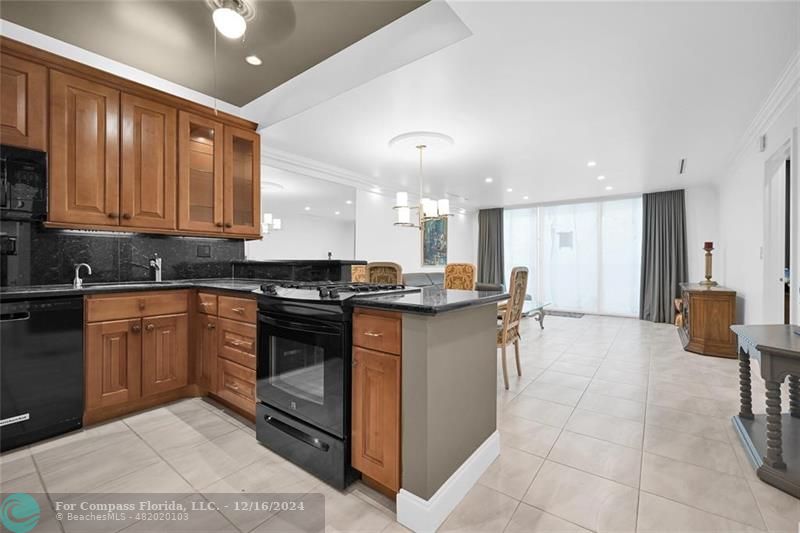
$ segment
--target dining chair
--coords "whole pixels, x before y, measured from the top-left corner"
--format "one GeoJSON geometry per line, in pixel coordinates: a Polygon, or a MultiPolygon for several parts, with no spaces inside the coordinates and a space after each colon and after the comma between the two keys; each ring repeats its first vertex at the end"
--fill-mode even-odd
{"type": "Polygon", "coordinates": [[[369,262],[366,268],[366,278],[369,283],[386,284],[402,284],[402,268],[399,264],[392,262],[369,262]]]}
{"type": "Polygon", "coordinates": [[[444,286],[446,289],[467,290],[474,290],[476,277],[476,266],[470,263],[448,263],[445,268],[444,277],[444,286]]]}
{"type": "Polygon", "coordinates": [[[521,369],[519,340],[520,342],[519,328],[526,294],[528,278],[528,269],[524,267],[514,267],[511,272],[509,284],[509,298],[502,311],[502,316],[497,333],[497,347],[501,349],[502,365],[505,389],[509,390],[509,382],[506,357],[506,348],[509,344],[514,343],[516,364],[518,376],[522,375],[521,369]]]}
{"type": "Polygon", "coordinates": [[[366,269],[366,265],[351,265],[351,282],[367,282],[366,269]]]}

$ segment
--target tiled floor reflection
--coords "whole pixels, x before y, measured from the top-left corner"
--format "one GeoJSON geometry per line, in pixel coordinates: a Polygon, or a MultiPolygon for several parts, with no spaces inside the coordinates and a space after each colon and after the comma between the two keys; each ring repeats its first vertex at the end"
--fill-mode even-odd
{"type": "MultiPolygon", "coordinates": [[[[579,319],[548,317],[544,332],[532,320],[524,324],[522,348],[523,377],[514,376],[507,392],[498,373],[498,420],[502,454],[445,522],[441,531],[530,532],[608,531],[621,532],[799,531],[800,501],[757,480],[729,423],[738,408],[736,361],[702,357],[682,351],[674,327],[626,319],[587,316],[579,319]]],[[[116,492],[187,492],[198,498],[218,492],[322,492],[326,497],[327,531],[386,532],[405,531],[394,519],[393,504],[359,482],[340,494],[258,444],[251,425],[208,400],[192,399],[117,420],[0,456],[0,479],[3,491],[93,493],[116,492]]],[[[258,517],[222,513],[206,525],[192,525],[190,531],[285,531],[287,527],[276,514],[258,517]]],[[[63,531],[50,513],[44,512],[38,531],[63,531]]],[[[754,380],[754,406],[763,413],[763,385],[754,380]]],[[[126,524],[124,531],[148,531],[141,524],[126,524]]]]}

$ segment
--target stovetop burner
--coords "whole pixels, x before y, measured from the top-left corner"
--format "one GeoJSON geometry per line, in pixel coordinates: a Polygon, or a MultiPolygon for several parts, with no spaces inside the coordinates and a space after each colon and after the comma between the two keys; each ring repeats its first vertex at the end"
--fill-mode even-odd
{"type": "Polygon", "coordinates": [[[317,282],[283,281],[268,282],[261,285],[261,293],[270,296],[297,297],[302,295],[307,298],[315,296],[321,299],[339,299],[362,293],[373,293],[399,291],[403,291],[407,289],[405,285],[399,284],[381,284],[349,281],[339,282],[323,281],[317,282]]]}

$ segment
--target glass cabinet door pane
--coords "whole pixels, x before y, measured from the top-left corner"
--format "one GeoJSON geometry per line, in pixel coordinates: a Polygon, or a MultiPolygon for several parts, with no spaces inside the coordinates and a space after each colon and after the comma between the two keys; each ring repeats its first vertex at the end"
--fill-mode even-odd
{"type": "Polygon", "coordinates": [[[233,144],[233,225],[253,225],[254,221],[253,191],[254,187],[253,164],[254,151],[252,141],[234,136],[233,144]]]}
{"type": "Polygon", "coordinates": [[[226,126],[225,135],[225,231],[240,234],[260,234],[260,138],[258,134],[252,131],[226,126]]]}
{"type": "Polygon", "coordinates": [[[189,160],[189,216],[191,220],[214,224],[214,203],[215,199],[214,182],[214,129],[196,124],[191,124],[189,136],[190,149],[189,160]]]}

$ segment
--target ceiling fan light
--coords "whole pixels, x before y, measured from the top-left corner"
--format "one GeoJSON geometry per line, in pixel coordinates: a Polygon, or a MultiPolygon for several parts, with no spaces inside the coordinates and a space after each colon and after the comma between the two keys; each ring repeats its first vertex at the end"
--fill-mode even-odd
{"type": "Polygon", "coordinates": [[[246,28],[246,22],[243,16],[235,10],[227,7],[219,7],[213,11],[212,18],[215,26],[222,35],[230,39],[236,39],[244,35],[246,28]]]}

